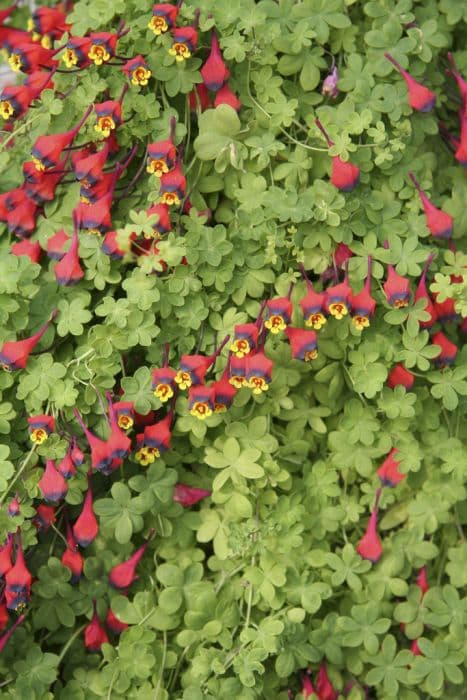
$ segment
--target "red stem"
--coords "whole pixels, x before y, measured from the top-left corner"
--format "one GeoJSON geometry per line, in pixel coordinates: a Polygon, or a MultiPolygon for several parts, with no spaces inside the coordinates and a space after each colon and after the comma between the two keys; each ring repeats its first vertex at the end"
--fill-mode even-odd
{"type": "Polygon", "coordinates": [[[170,132],[169,139],[173,144],[174,140],[176,125],[176,119],[175,117],[171,117],[170,122],[170,132]]]}
{"type": "Polygon", "coordinates": [[[385,52],[384,55],[387,59],[388,60],[395,66],[398,71],[402,73],[406,72],[402,67],[389,53],[385,52]]]}
{"type": "Polygon", "coordinates": [[[258,327],[258,329],[262,322],[262,316],[265,309],[267,305],[267,300],[263,300],[256,320],[255,323],[258,327]]]}
{"type": "Polygon", "coordinates": [[[168,362],[170,350],[170,345],[171,344],[168,343],[164,344],[163,363],[162,367],[166,367],[168,366],[168,362]]]}
{"type": "Polygon", "coordinates": [[[408,176],[420,194],[424,193],[418,181],[412,172],[410,172],[409,171],[408,176]]]}
{"type": "Polygon", "coordinates": [[[317,126],[323,135],[329,147],[333,146],[334,144],[328,135],[322,124],[318,118],[316,118],[315,121],[316,126],[317,126]]]}
{"type": "Polygon", "coordinates": [[[195,13],[195,17],[194,24],[192,25],[195,30],[197,30],[198,29],[200,13],[200,9],[197,9],[195,13]]]}
{"type": "Polygon", "coordinates": [[[370,291],[371,283],[372,260],[372,256],[368,256],[368,257],[367,278],[365,287],[368,292],[370,291]]]}

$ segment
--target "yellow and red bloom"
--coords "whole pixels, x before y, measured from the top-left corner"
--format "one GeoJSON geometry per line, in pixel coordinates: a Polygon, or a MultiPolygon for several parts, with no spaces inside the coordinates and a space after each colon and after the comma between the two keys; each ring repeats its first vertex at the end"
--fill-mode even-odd
{"type": "Polygon", "coordinates": [[[107,32],[96,32],[89,35],[91,43],[87,53],[88,58],[96,65],[99,66],[109,61],[115,54],[119,34],[115,34],[107,32]]]}
{"type": "Polygon", "coordinates": [[[176,21],[181,4],[181,0],[176,6],[168,3],[156,4],[153,7],[153,15],[147,26],[157,36],[166,32],[174,26],[176,21]]]}
{"type": "Polygon", "coordinates": [[[375,563],[379,560],[383,552],[381,543],[378,535],[377,526],[378,503],[381,491],[379,488],[376,494],[375,504],[372,510],[365,534],[361,539],[356,548],[361,557],[375,563]]]}
{"type": "Polygon", "coordinates": [[[190,387],[188,394],[188,408],[191,415],[201,420],[204,420],[213,414],[214,406],[214,391],[213,386],[199,385],[190,387]]]}
{"type": "Polygon", "coordinates": [[[0,366],[9,371],[11,371],[25,368],[30,354],[39,342],[53,320],[59,312],[55,309],[50,320],[45,323],[37,333],[30,337],[20,341],[6,341],[0,349],[0,366]]]}
{"type": "Polygon", "coordinates": [[[368,272],[365,285],[361,292],[355,295],[352,294],[350,298],[352,314],[352,322],[357,330],[361,331],[362,330],[370,325],[370,319],[374,314],[376,302],[371,295],[371,256],[368,259],[368,272]]]}
{"type": "Polygon", "coordinates": [[[109,154],[109,142],[106,141],[102,149],[95,153],[86,154],[72,161],[72,166],[76,178],[84,187],[91,187],[101,181],[104,175],[103,170],[109,154]]]}
{"type": "Polygon", "coordinates": [[[259,329],[257,323],[249,323],[245,324],[239,324],[234,327],[234,336],[233,341],[229,349],[238,358],[242,358],[256,349],[258,341],[259,329]]]}
{"type": "Polygon", "coordinates": [[[33,43],[20,43],[14,47],[8,59],[10,66],[13,71],[20,71],[24,73],[30,73],[41,70],[42,67],[51,68],[57,64],[54,59],[55,51],[52,49],[47,49],[39,44],[33,43]]]}
{"type": "Polygon", "coordinates": [[[47,440],[49,435],[54,431],[55,425],[55,420],[53,416],[43,415],[34,416],[28,417],[27,422],[28,422],[30,438],[33,443],[40,445],[47,440]]]}
{"type": "Polygon", "coordinates": [[[174,166],[177,152],[174,142],[176,120],[172,117],[170,124],[170,134],[167,140],[152,143],[148,145],[148,153],[147,172],[155,175],[160,178],[164,174],[169,172],[174,166]]]}
{"type": "Polygon", "coordinates": [[[95,104],[94,107],[97,119],[94,129],[105,138],[109,137],[111,132],[112,131],[122,124],[122,106],[120,101],[109,100],[99,104],[95,104]]]}
{"type": "Polygon", "coordinates": [[[55,7],[41,7],[34,11],[28,23],[28,30],[35,33],[38,38],[49,38],[49,40],[58,39],[66,32],[70,30],[71,25],[66,22],[67,17],[65,13],[62,9],[55,7]]]}
{"type": "Polygon", "coordinates": [[[36,226],[36,219],[39,212],[38,205],[31,199],[25,199],[7,214],[7,223],[9,232],[20,237],[29,237],[33,232],[36,226]]]}
{"type": "Polygon", "coordinates": [[[312,284],[304,274],[307,285],[307,294],[299,302],[305,321],[305,326],[318,330],[328,321],[324,315],[323,310],[326,296],[324,292],[319,293],[314,290],[312,284]]]}
{"type": "MultiPolygon", "coordinates": [[[[153,231],[152,239],[159,239],[161,235],[162,235],[172,230],[170,215],[170,206],[160,203],[148,208],[146,211],[147,216],[158,215],[158,222],[152,225],[153,231]]],[[[144,237],[148,237],[146,233],[144,237]]]]}
{"type": "Polygon", "coordinates": [[[117,418],[118,427],[126,431],[132,428],[134,423],[134,406],[133,402],[117,402],[113,404],[113,409],[117,418]]]}
{"type": "Polygon", "coordinates": [[[189,58],[196,51],[198,38],[197,28],[199,19],[199,11],[197,9],[194,26],[178,27],[173,30],[173,42],[172,46],[169,50],[169,54],[175,57],[176,61],[180,62],[189,58]]]}
{"type": "MultiPolygon", "coordinates": [[[[360,180],[360,169],[349,161],[344,161],[338,156],[332,156],[332,171],[330,180],[335,187],[341,191],[348,192],[352,191],[358,184],[360,180]]],[[[330,148],[334,145],[333,141],[330,139],[319,119],[315,119],[315,123],[325,138],[328,145],[330,148]]]]}
{"type": "Polygon", "coordinates": [[[413,386],[415,380],[415,376],[400,363],[391,369],[388,378],[387,382],[387,386],[392,389],[399,385],[404,386],[406,390],[410,390],[413,386]]]}
{"type": "Polygon", "coordinates": [[[246,374],[247,386],[252,390],[254,394],[260,394],[268,390],[271,378],[273,363],[270,359],[265,356],[263,351],[259,351],[259,352],[249,355],[245,358],[246,364],[246,374]]]}
{"type": "Polygon", "coordinates": [[[65,47],[64,52],[61,57],[61,59],[65,64],[67,68],[85,68],[92,64],[88,56],[89,50],[90,52],[92,42],[90,37],[70,37],[65,47]]]}
{"type": "Polygon", "coordinates": [[[414,184],[419,194],[425,214],[426,225],[430,232],[435,238],[442,239],[447,239],[451,238],[453,229],[453,217],[442,210],[437,208],[428,198],[415,177],[413,173],[409,173],[409,177],[414,184]]]}
{"type": "Polygon", "coordinates": [[[44,499],[48,502],[54,503],[63,499],[66,495],[68,491],[68,485],[66,480],[62,474],[57,469],[55,462],[49,459],[46,462],[46,467],[38,485],[44,499]]]}
{"type": "Polygon", "coordinates": [[[113,201],[113,192],[110,193],[98,200],[92,204],[86,204],[81,202],[75,207],[74,212],[79,228],[90,234],[100,235],[112,229],[111,208],[113,201]]]}
{"type": "Polygon", "coordinates": [[[122,70],[131,81],[132,84],[136,86],[146,86],[152,74],[146,62],[142,56],[140,55],[126,62],[124,66],[122,66],[122,70]]]}
{"type": "Polygon", "coordinates": [[[156,369],[152,371],[152,387],[154,394],[163,404],[173,397],[176,387],[175,377],[177,376],[177,372],[168,366],[164,366],[164,367],[156,369]]]}
{"type": "Polygon", "coordinates": [[[141,433],[136,436],[136,445],[135,460],[143,466],[147,466],[154,463],[156,459],[160,456],[159,449],[150,447],[144,445],[144,435],[145,434],[141,433]]]}
{"type": "Polygon", "coordinates": [[[431,336],[431,340],[434,345],[437,345],[441,347],[439,354],[434,358],[434,362],[437,367],[441,369],[453,363],[456,357],[458,349],[455,343],[451,342],[442,331],[439,331],[431,336]]]}
{"type": "Polygon", "coordinates": [[[173,408],[164,419],[144,428],[144,446],[158,450],[154,454],[155,458],[170,448],[171,434],[171,424],[173,416],[173,408]]]}
{"type": "Polygon", "coordinates": [[[403,308],[407,306],[410,300],[411,295],[410,288],[410,284],[409,280],[399,275],[392,265],[388,265],[388,272],[387,279],[383,286],[383,287],[388,303],[395,308],[403,308]]]}
{"type": "Polygon", "coordinates": [[[246,375],[247,367],[247,356],[240,358],[234,355],[230,358],[229,363],[229,383],[237,389],[248,386],[246,375]]]}
{"type": "Polygon", "coordinates": [[[293,309],[290,294],[286,297],[280,297],[269,300],[266,305],[267,311],[267,318],[264,324],[267,329],[271,331],[271,333],[276,334],[284,330],[291,321],[292,311],[293,309]]]}
{"type": "Polygon", "coordinates": [[[229,378],[230,374],[230,360],[229,364],[223,373],[220,379],[212,383],[212,388],[214,392],[214,411],[217,413],[225,412],[232,404],[233,399],[237,393],[237,389],[231,382],[229,378]]]}
{"type": "Polygon", "coordinates": [[[39,243],[36,241],[32,241],[25,239],[20,241],[13,244],[10,249],[12,254],[18,256],[26,256],[34,263],[39,263],[42,254],[42,250],[39,243]]]}
{"type": "Polygon", "coordinates": [[[88,108],[83,117],[74,128],[68,131],[51,135],[40,136],[36,140],[31,150],[32,156],[32,160],[35,164],[38,170],[46,170],[58,167],[63,150],[70,146],[90,113],[91,108],[88,108]]]}
{"type": "Polygon", "coordinates": [[[162,174],[160,178],[160,189],[159,193],[161,198],[161,202],[169,206],[178,206],[186,194],[186,179],[181,169],[181,165],[179,163],[170,171],[162,174]]]}
{"type": "Polygon", "coordinates": [[[290,326],[285,329],[285,332],[288,337],[291,348],[293,358],[306,361],[314,360],[318,356],[317,343],[317,335],[315,331],[296,328],[290,326]]]}
{"type": "Polygon", "coordinates": [[[328,288],[325,293],[325,308],[328,313],[339,320],[348,314],[350,306],[350,299],[352,291],[348,283],[348,274],[346,269],[344,281],[340,283],[328,288]]]}
{"type": "Polygon", "coordinates": [[[180,363],[180,369],[177,373],[174,380],[180,389],[184,389],[200,385],[204,383],[206,373],[209,367],[213,365],[223,348],[229,340],[230,336],[226,336],[213,354],[208,356],[195,354],[196,355],[182,355],[180,363]]]}
{"type": "Polygon", "coordinates": [[[377,471],[377,473],[384,487],[385,486],[394,487],[399,483],[406,478],[406,474],[401,473],[398,468],[401,463],[395,457],[398,451],[394,448],[393,448],[388,455],[377,471]]]}
{"type": "Polygon", "coordinates": [[[228,83],[226,83],[218,90],[214,99],[214,107],[224,104],[228,105],[238,112],[241,107],[241,102],[229,86],[228,83]]]}

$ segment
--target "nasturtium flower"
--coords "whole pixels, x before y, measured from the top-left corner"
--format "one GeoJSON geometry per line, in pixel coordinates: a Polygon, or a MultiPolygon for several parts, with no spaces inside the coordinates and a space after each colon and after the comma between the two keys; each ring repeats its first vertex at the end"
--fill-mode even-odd
{"type": "Polygon", "coordinates": [[[148,28],[157,36],[165,33],[175,25],[179,10],[183,0],[179,0],[176,6],[168,3],[156,4],[153,7],[153,15],[148,24],[148,28]]]}
{"type": "Polygon", "coordinates": [[[170,131],[169,138],[165,140],[148,144],[147,152],[148,154],[147,167],[147,173],[154,174],[160,178],[163,174],[167,173],[174,167],[177,151],[174,141],[176,121],[173,117],[170,122],[170,131]]]}
{"type": "Polygon", "coordinates": [[[75,522],[72,529],[74,538],[79,545],[84,548],[90,545],[97,536],[99,529],[97,521],[94,513],[93,504],[93,497],[90,478],[88,475],[88,487],[81,512],[78,518],[75,522]]]}
{"type": "Polygon", "coordinates": [[[438,239],[447,239],[451,238],[453,230],[453,217],[435,206],[428,198],[415,177],[413,173],[409,173],[409,177],[417,189],[425,213],[426,225],[432,235],[438,239]]]}
{"type": "Polygon", "coordinates": [[[352,317],[352,323],[357,330],[361,331],[370,325],[370,319],[374,314],[376,306],[376,302],[371,295],[371,269],[372,261],[370,256],[368,259],[368,272],[364,288],[357,295],[351,294],[350,298],[352,317]]]}
{"type": "Polygon", "coordinates": [[[25,114],[34,100],[40,96],[43,90],[47,87],[53,88],[54,84],[52,78],[55,72],[55,67],[51,70],[41,70],[35,71],[29,74],[25,82],[21,85],[17,85],[5,86],[0,93],[0,114],[5,121],[14,119],[18,119],[25,114]]]}
{"type": "Polygon", "coordinates": [[[352,292],[348,282],[348,272],[346,269],[345,277],[343,282],[332,286],[326,289],[325,296],[325,309],[329,314],[338,320],[340,320],[349,313],[351,296],[352,292]]]}
{"type": "Polygon", "coordinates": [[[26,565],[23,552],[20,534],[18,530],[17,539],[17,547],[16,560],[14,564],[5,574],[5,588],[4,593],[7,607],[9,610],[20,611],[29,603],[31,595],[32,576],[29,571],[26,565]]]}
{"type": "Polygon", "coordinates": [[[308,361],[316,359],[318,355],[317,344],[317,336],[316,331],[297,328],[289,326],[285,330],[285,331],[290,343],[293,358],[301,360],[308,361]]]}
{"type": "Polygon", "coordinates": [[[194,505],[205,498],[211,495],[212,491],[193,487],[179,483],[175,487],[173,497],[173,501],[179,503],[186,508],[194,505]]]}
{"type": "Polygon", "coordinates": [[[144,428],[144,446],[152,448],[154,451],[154,456],[158,457],[170,448],[171,434],[171,424],[173,416],[173,407],[165,418],[155,423],[144,428]]]}
{"type": "Polygon", "coordinates": [[[61,59],[67,68],[85,68],[92,64],[88,56],[92,43],[90,37],[73,37],[72,35],[69,39],[64,49],[64,53],[62,54],[61,59]]]}
{"type": "Polygon", "coordinates": [[[4,577],[5,575],[13,566],[11,558],[13,549],[14,541],[13,535],[9,533],[4,544],[0,546],[0,577],[4,577]]]}
{"type": "Polygon", "coordinates": [[[69,569],[72,575],[70,581],[73,584],[78,583],[81,577],[84,565],[84,561],[82,556],[78,549],[70,524],[67,521],[67,532],[66,539],[68,545],[61,558],[61,562],[65,567],[69,569]]]}
{"type": "Polygon", "coordinates": [[[32,524],[36,527],[39,532],[44,532],[48,530],[50,526],[56,522],[56,510],[54,506],[44,504],[40,504],[36,509],[36,513],[32,520],[32,524]]]}
{"type": "Polygon", "coordinates": [[[439,368],[443,368],[453,363],[456,357],[458,349],[455,343],[451,342],[442,331],[439,331],[431,336],[431,340],[434,345],[437,345],[441,347],[439,354],[434,359],[435,365],[439,368]]]}
{"type": "Polygon", "coordinates": [[[74,128],[66,132],[58,133],[50,135],[40,136],[37,138],[31,150],[32,156],[32,160],[35,164],[38,170],[47,170],[58,166],[64,150],[72,145],[73,141],[89,115],[93,107],[89,107],[82,118],[74,128]]]}
{"type": "Polygon", "coordinates": [[[24,73],[30,73],[41,70],[41,68],[52,68],[57,65],[54,59],[55,50],[46,48],[36,43],[30,43],[21,43],[15,46],[9,56],[8,62],[12,70],[16,72],[20,71],[24,73]]]}
{"type": "Polygon", "coordinates": [[[247,366],[246,364],[248,355],[241,358],[234,355],[229,360],[229,364],[228,368],[229,374],[229,382],[235,389],[239,389],[248,385],[246,376],[247,366]]]}
{"type": "Polygon", "coordinates": [[[55,278],[59,285],[64,286],[69,286],[77,284],[84,276],[84,272],[81,266],[78,249],[79,241],[77,229],[75,228],[69,249],[55,265],[54,270],[55,278]]]}
{"type": "Polygon", "coordinates": [[[141,547],[139,547],[129,559],[113,567],[109,574],[109,584],[114,588],[125,591],[138,578],[136,575],[136,568],[139,562],[142,558],[154,533],[152,529],[148,539],[141,547]]]}
{"type": "Polygon", "coordinates": [[[92,433],[85,425],[78,410],[74,408],[74,414],[84,432],[91,451],[91,463],[93,468],[104,474],[108,474],[111,472],[112,462],[114,455],[112,455],[111,447],[106,440],[103,440],[92,433]]]}
{"type": "Polygon", "coordinates": [[[69,479],[76,475],[77,470],[72,458],[71,453],[70,446],[65,456],[61,460],[57,467],[59,472],[65,479],[69,479]]]}
{"type": "Polygon", "coordinates": [[[410,285],[410,281],[406,278],[400,276],[392,265],[388,265],[388,270],[387,279],[383,286],[383,287],[388,303],[395,308],[403,308],[407,306],[411,298],[410,285]]]}
{"type": "MultiPolygon", "coordinates": [[[[341,191],[348,192],[352,191],[359,183],[360,179],[360,169],[349,161],[344,161],[338,156],[332,156],[332,171],[330,180],[335,187],[341,191]]],[[[319,119],[315,119],[315,123],[323,135],[329,147],[333,147],[334,143],[329,137],[319,119]]]]}
{"type": "Polygon", "coordinates": [[[389,53],[385,52],[384,56],[393,64],[397,71],[401,74],[405,81],[408,89],[409,104],[414,110],[422,112],[429,112],[434,108],[436,101],[436,94],[415,80],[389,53]]]}
{"type": "Polygon", "coordinates": [[[156,369],[152,371],[152,387],[154,394],[163,404],[173,397],[176,386],[175,377],[178,375],[176,371],[165,365],[164,367],[156,369]]]}
{"type": "Polygon", "coordinates": [[[329,73],[324,80],[321,89],[321,94],[330,98],[334,99],[338,96],[339,92],[337,85],[339,79],[338,68],[334,65],[329,73]]]}
{"type": "Polygon", "coordinates": [[[270,359],[265,356],[264,352],[261,349],[259,352],[248,355],[245,359],[246,361],[246,374],[247,386],[252,390],[253,394],[260,394],[268,390],[271,378],[273,363],[270,359]]]}
{"type": "Polygon", "coordinates": [[[44,499],[48,502],[56,503],[64,498],[68,491],[68,486],[67,482],[63,476],[58,470],[54,461],[47,459],[45,470],[38,484],[38,486],[44,499]]]}
{"type": "Polygon", "coordinates": [[[67,16],[61,7],[40,7],[35,9],[28,23],[28,31],[33,32],[40,37],[46,36],[55,39],[60,38],[65,32],[69,31],[71,25],[66,22],[67,16]]]}
{"type": "Polygon", "coordinates": [[[122,106],[121,101],[109,100],[102,103],[94,105],[97,121],[94,127],[95,130],[105,138],[109,137],[112,131],[122,124],[122,106]]]}
{"type": "Polygon", "coordinates": [[[337,690],[335,690],[328,676],[325,662],[322,662],[320,666],[316,680],[316,687],[317,693],[319,700],[337,700],[339,693],[337,690]]]}
{"type": "MultiPolygon", "coordinates": [[[[170,215],[170,208],[167,204],[159,203],[148,208],[146,211],[147,216],[158,215],[158,222],[152,225],[153,232],[151,238],[157,240],[164,234],[172,230],[172,227],[170,215]]],[[[148,234],[144,234],[146,238],[148,238],[148,234]]]]}
{"type": "Polygon", "coordinates": [[[265,327],[274,334],[277,334],[285,329],[291,321],[293,307],[290,297],[291,289],[286,297],[278,297],[267,301],[266,307],[267,317],[264,323],[265,327]]]}
{"type": "Polygon", "coordinates": [[[20,241],[13,244],[10,249],[12,254],[18,256],[26,256],[34,263],[39,263],[42,253],[42,249],[38,241],[33,241],[26,239],[20,241]]]}
{"type": "Polygon", "coordinates": [[[326,296],[325,292],[316,292],[313,287],[311,281],[307,278],[306,273],[302,270],[307,286],[307,294],[299,302],[304,318],[306,326],[318,330],[327,322],[327,320],[323,312],[326,296]]]}
{"type": "Polygon", "coordinates": [[[101,250],[107,255],[113,259],[118,260],[122,259],[126,253],[119,247],[117,239],[117,231],[108,231],[105,235],[102,243],[101,250]]]}
{"type": "Polygon", "coordinates": [[[31,441],[39,445],[46,441],[49,435],[54,431],[55,425],[55,419],[53,416],[45,415],[35,415],[37,416],[32,416],[27,419],[31,441]]]}
{"type": "MultiPolygon", "coordinates": [[[[6,222],[10,233],[22,238],[31,236],[35,229],[36,225],[36,219],[39,212],[38,207],[40,206],[31,199],[26,199],[21,202],[14,208],[8,212],[6,222]]],[[[26,194],[26,190],[23,184],[25,194],[26,194]]]]}
{"type": "Polygon", "coordinates": [[[399,385],[404,386],[406,390],[410,390],[413,386],[415,380],[415,376],[400,363],[393,367],[389,373],[387,382],[387,386],[392,389],[399,385]]]}
{"type": "Polygon", "coordinates": [[[214,390],[212,386],[207,386],[203,384],[190,387],[188,393],[188,407],[190,414],[199,419],[203,420],[212,415],[214,408],[214,390]]]}
{"type": "Polygon", "coordinates": [[[190,388],[192,386],[196,386],[204,383],[205,376],[208,369],[213,364],[225,345],[231,336],[226,336],[213,354],[208,356],[195,354],[196,355],[182,355],[180,363],[180,369],[175,376],[174,380],[181,390],[190,388]]]}
{"type": "Polygon", "coordinates": [[[215,108],[221,105],[225,104],[231,107],[238,112],[241,107],[241,103],[239,99],[226,82],[216,93],[214,100],[214,106],[215,108]]]}
{"type": "Polygon", "coordinates": [[[258,341],[259,331],[258,323],[247,323],[245,324],[237,324],[234,328],[234,337],[229,349],[236,357],[241,358],[256,350],[258,341]]]}
{"type": "Polygon", "coordinates": [[[120,621],[116,616],[112,609],[113,608],[109,608],[106,617],[106,625],[111,632],[116,635],[120,635],[123,631],[127,629],[129,625],[126,623],[120,621]]]}
{"type": "Polygon", "coordinates": [[[88,58],[97,66],[99,66],[107,62],[115,55],[118,38],[123,35],[121,33],[99,32],[94,32],[89,35],[90,42],[90,46],[87,53],[88,58]]]}
{"type": "Polygon", "coordinates": [[[37,333],[30,337],[20,341],[6,341],[0,349],[0,366],[9,371],[11,371],[25,368],[30,354],[39,342],[53,320],[59,312],[56,309],[52,314],[52,316],[37,333]]]}
{"type": "Polygon", "coordinates": [[[426,321],[419,321],[420,328],[431,328],[437,320],[437,315],[435,307],[427,289],[426,282],[426,275],[429,267],[435,255],[430,255],[428,258],[419,281],[414,297],[415,302],[423,298],[426,302],[425,310],[431,317],[426,321]]]}
{"type": "Polygon", "coordinates": [[[169,54],[173,56],[180,62],[189,58],[196,51],[198,38],[198,34],[197,30],[199,21],[199,10],[196,10],[195,19],[193,26],[180,27],[176,27],[173,32],[173,42],[172,46],[169,50],[169,54]]]}
{"type": "Polygon", "coordinates": [[[398,452],[394,447],[378,469],[377,473],[381,481],[384,486],[394,487],[406,478],[406,474],[401,473],[398,468],[400,463],[396,458],[398,452]]]}
{"type": "Polygon", "coordinates": [[[115,402],[113,405],[113,409],[117,418],[118,426],[123,430],[129,430],[133,427],[134,423],[134,406],[133,402],[123,402],[115,402]]]}
{"type": "Polygon", "coordinates": [[[212,91],[218,91],[226,82],[230,78],[230,73],[223,60],[217,36],[213,31],[211,41],[211,50],[209,55],[201,70],[203,81],[207,88],[212,91]]]}
{"type": "MultiPolygon", "coordinates": [[[[18,494],[16,494],[14,498],[12,498],[8,504],[7,511],[7,515],[10,517],[14,517],[20,514],[20,503],[18,498],[18,494]]],[[[2,575],[0,572],[0,576],[2,575]]]]}
{"type": "Polygon", "coordinates": [[[365,533],[358,544],[357,551],[363,559],[366,559],[375,564],[381,557],[383,550],[378,534],[377,527],[378,504],[381,492],[381,488],[377,490],[375,503],[370,516],[365,533]]]}
{"type": "Polygon", "coordinates": [[[146,62],[142,56],[139,55],[128,61],[122,66],[122,70],[127,76],[134,86],[146,86],[152,74],[146,62]]]}
{"type": "Polygon", "coordinates": [[[168,172],[163,173],[160,178],[160,189],[159,191],[161,202],[169,206],[176,206],[180,205],[181,201],[186,195],[186,179],[182,171],[180,163],[178,163],[173,169],[168,172]]]}
{"type": "Polygon", "coordinates": [[[97,601],[93,600],[93,615],[91,621],[84,630],[84,643],[87,650],[92,653],[97,653],[101,651],[101,648],[104,643],[109,643],[109,638],[97,615],[96,602],[97,601]]]}
{"type": "Polygon", "coordinates": [[[86,152],[79,157],[72,159],[72,166],[76,178],[84,187],[91,187],[101,181],[104,174],[103,170],[109,154],[109,143],[107,139],[103,146],[99,151],[88,153],[86,152]]]}

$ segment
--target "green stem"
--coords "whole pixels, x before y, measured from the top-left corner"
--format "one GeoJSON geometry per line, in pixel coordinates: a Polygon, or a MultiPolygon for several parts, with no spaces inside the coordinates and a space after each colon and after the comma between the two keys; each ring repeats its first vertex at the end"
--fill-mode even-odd
{"type": "Polygon", "coordinates": [[[80,635],[87,625],[85,624],[76,630],[73,634],[69,639],[63,648],[58,658],[57,666],[59,665],[63,659],[68,650],[79,635],[80,635]]]}
{"type": "Polygon", "coordinates": [[[0,507],[4,502],[12,488],[21,476],[27,467],[32,456],[35,453],[37,446],[35,443],[31,448],[29,452],[23,462],[23,463],[13,479],[8,485],[3,495],[0,499],[0,507]]]}
{"type": "Polygon", "coordinates": [[[165,631],[163,631],[163,640],[164,644],[163,651],[163,655],[160,670],[159,677],[155,691],[155,695],[154,696],[155,700],[158,700],[159,696],[159,690],[160,690],[163,677],[164,669],[166,661],[167,651],[167,635],[165,631]]]}
{"type": "Polygon", "coordinates": [[[42,116],[42,112],[38,114],[34,115],[31,119],[27,121],[10,134],[10,136],[1,144],[0,148],[0,152],[6,149],[9,143],[22,131],[42,116]]]}

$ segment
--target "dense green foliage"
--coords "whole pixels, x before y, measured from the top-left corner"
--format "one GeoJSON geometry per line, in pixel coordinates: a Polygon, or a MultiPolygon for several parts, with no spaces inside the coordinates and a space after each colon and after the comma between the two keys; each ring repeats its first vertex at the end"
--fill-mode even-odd
{"type": "MultiPolygon", "coordinates": [[[[178,62],[169,53],[169,34],[157,38],[147,29],[152,7],[144,0],[79,0],[69,17],[74,35],[113,30],[123,18],[132,30],[118,42],[121,56],[144,55],[153,75],[147,87],[129,87],[117,136],[123,153],[138,144],[138,153],[122,183],[129,183],[143,162],[146,144],[167,138],[170,116],[177,118],[176,143],[184,143],[183,166],[193,207],[188,216],[175,211],[172,231],[157,245],[166,270],[151,255],[113,260],[101,251],[101,238],[80,233],[79,250],[86,276],[74,287],[59,287],[50,261],[37,264],[9,253],[12,240],[3,224],[0,242],[0,342],[31,336],[57,307],[60,312],[23,371],[0,374],[0,487],[4,504],[18,492],[22,510],[13,519],[0,509],[0,540],[19,526],[34,581],[26,618],[0,657],[0,695],[21,700],[90,700],[97,698],[148,700],[284,699],[301,689],[299,671],[325,662],[334,686],[353,700],[373,697],[381,700],[461,699],[467,655],[466,619],[467,549],[462,530],[466,522],[466,436],[467,354],[457,322],[442,328],[459,349],[455,364],[440,370],[432,363],[437,351],[418,322],[427,319],[423,300],[394,311],[381,290],[388,263],[411,279],[413,291],[429,253],[437,252],[427,279],[441,299],[454,296],[459,315],[467,315],[466,286],[449,282],[451,274],[462,276],[467,223],[465,172],[439,137],[438,119],[457,131],[456,85],[446,73],[446,52],[452,49],[461,72],[467,75],[467,51],[461,49],[467,11],[459,0],[277,0],[187,0],[180,10],[178,25],[191,24],[197,7],[201,9],[198,50],[188,61],[178,62]],[[337,243],[345,243],[354,253],[349,262],[350,285],[360,291],[371,254],[376,315],[361,333],[346,319],[330,319],[318,333],[318,357],[311,364],[292,359],[285,334],[269,336],[265,348],[274,365],[270,389],[260,396],[241,388],[230,409],[201,421],[189,414],[185,392],[177,400],[171,449],[146,468],[130,457],[112,476],[93,475],[93,488],[100,533],[85,553],[84,576],[76,586],[60,561],[65,545],[54,529],[39,534],[30,520],[42,498],[38,486],[45,460],[64,457],[70,432],[83,436],[72,414],[76,406],[93,431],[105,436],[102,396],[121,387],[140,414],[163,406],[151,390],[151,368],[161,366],[164,344],[170,343],[170,365],[176,368],[182,353],[210,352],[237,324],[255,320],[263,299],[285,295],[293,281],[294,325],[304,326],[298,302],[307,291],[298,266],[301,262],[314,281],[329,267],[337,243]],[[208,52],[214,25],[231,75],[230,85],[243,104],[238,114],[227,105],[192,114],[186,101],[208,52]],[[384,488],[379,505],[383,556],[374,566],[356,553],[379,483],[376,470],[393,447],[399,451],[404,480],[394,489],[384,488]],[[102,620],[109,606],[130,627],[97,655],[85,652],[81,632],[91,617],[94,597],[102,620]],[[406,178],[412,169],[431,199],[454,217],[454,252],[429,234],[417,193],[406,178]],[[408,105],[406,84],[382,54],[387,50],[438,95],[436,112],[416,113],[408,105]],[[152,527],[156,532],[127,596],[119,595],[107,582],[108,571],[139,547],[152,527]],[[329,182],[330,154],[350,159],[361,168],[361,184],[350,193],[340,192],[329,182]],[[60,429],[31,451],[26,417],[53,412],[60,429]],[[177,482],[212,490],[212,496],[189,510],[172,501],[177,482]],[[398,361],[417,374],[413,390],[387,387],[387,374],[398,361]],[[339,72],[339,96],[333,101],[319,92],[334,55],[339,72]],[[425,564],[430,588],[423,598],[414,578],[425,564]],[[335,144],[330,150],[313,122],[319,116],[335,144]],[[420,657],[410,654],[410,643],[419,637],[420,657]]],[[[91,103],[118,98],[126,77],[116,66],[93,66],[80,72],[55,75],[55,84],[0,143],[1,191],[20,185],[22,167],[37,136],[71,129],[91,103]]],[[[133,188],[117,192],[112,213],[120,244],[128,249],[129,235],[151,229],[145,209],[159,199],[158,182],[144,171],[133,188]]],[[[45,248],[49,237],[63,227],[70,234],[80,186],[69,181],[44,208],[33,237],[45,248]]],[[[87,485],[87,462],[70,482],[66,502],[71,521],[79,514],[87,485]]],[[[225,350],[208,377],[219,377],[227,364],[225,350]]],[[[80,142],[97,137],[90,119],[80,133],[80,142]]],[[[15,15],[15,25],[28,20],[24,8],[15,15]]],[[[55,527],[65,532],[61,510],[55,527]]]]}

